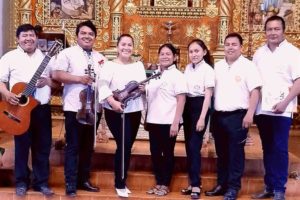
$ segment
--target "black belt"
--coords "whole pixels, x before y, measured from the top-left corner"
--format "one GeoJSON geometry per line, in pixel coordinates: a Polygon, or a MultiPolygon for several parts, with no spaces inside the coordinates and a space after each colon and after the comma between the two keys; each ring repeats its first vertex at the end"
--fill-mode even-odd
{"type": "Polygon", "coordinates": [[[215,111],[217,115],[218,114],[225,115],[229,115],[234,114],[243,113],[247,112],[247,109],[236,109],[238,110],[230,111],[215,111]]]}

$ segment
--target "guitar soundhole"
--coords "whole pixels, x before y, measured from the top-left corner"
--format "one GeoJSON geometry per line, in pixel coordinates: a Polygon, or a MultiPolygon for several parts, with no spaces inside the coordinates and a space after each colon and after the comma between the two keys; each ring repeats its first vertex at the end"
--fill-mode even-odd
{"type": "Polygon", "coordinates": [[[28,101],[28,97],[24,96],[26,95],[21,95],[19,98],[19,104],[22,105],[26,104],[28,101]]]}

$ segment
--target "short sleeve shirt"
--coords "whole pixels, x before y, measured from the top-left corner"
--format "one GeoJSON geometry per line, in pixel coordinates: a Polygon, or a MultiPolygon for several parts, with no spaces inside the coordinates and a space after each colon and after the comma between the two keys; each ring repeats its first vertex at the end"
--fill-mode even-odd
{"type": "Polygon", "coordinates": [[[215,69],[215,80],[216,82],[214,94],[215,98],[215,109],[218,111],[232,111],[240,109],[248,109],[249,105],[250,92],[254,89],[262,85],[260,76],[256,67],[253,62],[249,60],[241,55],[235,62],[230,65],[229,66],[225,59],[221,60],[215,64],[214,71],[215,69]]]}

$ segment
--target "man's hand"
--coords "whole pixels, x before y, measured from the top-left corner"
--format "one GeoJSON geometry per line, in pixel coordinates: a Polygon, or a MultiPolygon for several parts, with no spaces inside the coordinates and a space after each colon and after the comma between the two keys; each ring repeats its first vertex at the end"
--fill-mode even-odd
{"type": "Polygon", "coordinates": [[[244,118],[243,117],[243,121],[242,124],[243,122],[242,127],[245,128],[249,128],[253,122],[253,116],[248,113],[247,112],[244,118]]]}
{"type": "Polygon", "coordinates": [[[45,86],[45,85],[49,85],[50,87],[50,82],[51,82],[50,78],[42,77],[38,79],[36,85],[37,88],[41,88],[45,86]]]}
{"type": "Polygon", "coordinates": [[[93,83],[94,79],[87,75],[83,75],[85,76],[79,76],[79,81],[81,84],[88,85],[93,83]]]}
{"type": "Polygon", "coordinates": [[[179,128],[179,123],[174,123],[174,121],[171,125],[170,130],[170,137],[174,137],[177,136],[179,128]]]}
{"type": "Polygon", "coordinates": [[[19,103],[19,99],[18,99],[17,95],[9,91],[6,91],[8,92],[4,94],[5,100],[9,103],[13,105],[17,105],[19,103]]]}
{"type": "Polygon", "coordinates": [[[284,112],[285,112],[286,109],[288,105],[289,104],[284,101],[282,101],[278,103],[273,106],[273,113],[280,114],[284,112]]]}

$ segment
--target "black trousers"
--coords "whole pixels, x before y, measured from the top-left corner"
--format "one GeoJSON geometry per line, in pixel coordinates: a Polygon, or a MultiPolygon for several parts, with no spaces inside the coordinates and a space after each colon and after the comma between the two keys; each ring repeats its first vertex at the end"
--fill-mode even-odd
{"type": "Polygon", "coordinates": [[[187,157],[187,166],[189,178],[189,184],[193,187],[200,187],[201,183],[200,173],[201,167],[201,151],[204,133],[205,133],[208,122],[209,116],[209,109],[205,119],[205,128],[201,131],[196,131],[196,126],[198,121],[201,114],[204,98],[205,97],[187,97],[184,109],[183,116],[184,124],[183,122],[184,128],[185,145],[187,157]]]}
{"type": "Polygon", "coordinates": [[[212,116],[212,130],[213,136],[215,140],[215,145],[217,156],[217,180],[218,184],[228,188],[233,189],[238,191],[241,187],[241,178],[243,174],[244,169],[245,155],[244,148],[247,136],[248,130],[242,127],[242,122],[247,110],[238,110],[230,112],[225,112],[215,111],[212,116]]]}
{"type": "Polygon", "coordinates": [[[108,127],[113,135],[116,143],[117,147],[115,154],[114,166],[115,176],[115,187],[121,189],[125,188],[126,185],[127,173],[129,166],[131,154],[131,149],[134,142],[140,125],[141,115],[141,111],[130,113],[125,113],[125,128],[124,132],[125,136],[124,145],[124,177],[122,177],[122,170],[123,172],[122,165],[122,114],[105,108],[105,117],[108,127]]]}
{"type": "Polygon", "coordinates": [[[153,124],[149,123],[148,125],[150,145],[150,149],[153,168],[157,185],[162,185],[169,186],[171,181],[172,176],[174,167],[174,149],[176,141],[176,137],[170,137],[170,126],[172,125],[166,124],[153,124]]]}
{"type": "Polygon", "coordinates": [[[49,171],[49,157],[51,148],[52,140],[52,135],[51,114],[50,105],[47,104],[43,105],[39,105],[32,110],[30,118],[31,118],[29,130],[23,134],[14,137],[15,145],[15,176],[16,186],[18,187],[22,186],[29,187],[30,183],[30,170],[28,166],[29,151],[31,148],[32,164],[32,186],[35,188],[48,185],[49,171]]]}
{"type": "MultiPolygon", "coordinates": [[[[88,125],[84,125],[78,122],[76,118],[76,112],[67,111],[64,112],[65,118],[66,140],[65,153],[65,162],[64,166],[65,180],[67,185],[71,186],[76,187],[79,182],[79,184],[89,180],[90,176],[91,161],[92,155],[94,151],[94,126],[88,125]]],[[[101,112],[96,119],[98,119],[97,126],[98,126],[101,116],[101,112]]]]}

